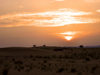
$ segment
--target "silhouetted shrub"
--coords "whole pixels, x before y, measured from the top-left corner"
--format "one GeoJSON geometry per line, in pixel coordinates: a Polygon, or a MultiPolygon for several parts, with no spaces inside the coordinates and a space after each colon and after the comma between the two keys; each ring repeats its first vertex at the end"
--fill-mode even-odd
{"type": "Polygon", "coordinates": [[[60,73],[64,71],[64,68],[61,68],[56,72],[60,73]]]}
{"type": "Polygon", "coordinates": [[[45,63],[47,63],[47,60],[42,61],[45,63]]]}
{"type": "Polygon", "coordinates": [[[84,46],[82,45],[78,46],[81,48],[84,48],[84,46]]]}
{"type": "Polygon", "coordinates": [[[72,73],[75,73],[76,71],[75,67],[74,69],[73,67],[71,70],[72,73]]]}
{"type": "Polygon", "coordinates": [[[8,69],[4,69],[2,73],[4,74],[2,75],[8,75],[8,69]]]}
{"type": "Polygon", "coordinates": [[[13,57],[12,61],[15,62],[15,59],[13,57]]]}
{"type": "Polygon", "coordinates": [[[36,45],[33,45],[33,47],[36,47],[36,45]]]}
{"type": "Polygon", "coordinates": [[[32,54],[31,56],[30,54],[30,58],[33,58],[32,54]]]}
{"type": "Polygon", "coordinates": [[[44,47],[46,47],[46,45],[41,46],[44,47]]]}
{"type": "Polygon", "coordinates": [[[85,58],[86,61],[90,61],[90,58],[85,58]]]}
{"type": "Polygon", "coordinates": [[[94,73],[97,68],[96,66],[91,69],[91,73],[94,73]]]}
{"type": "Polygon", "coordinates": [[[22,65],[24,63],[21,61],[15,61],[15,65],[16,64],[22,65]]]}
{"type": "Polygon", "coordinates": [[[61,48],[58,48],[54,49],[54,51],[63,51],[65,49],[61,48]]]}

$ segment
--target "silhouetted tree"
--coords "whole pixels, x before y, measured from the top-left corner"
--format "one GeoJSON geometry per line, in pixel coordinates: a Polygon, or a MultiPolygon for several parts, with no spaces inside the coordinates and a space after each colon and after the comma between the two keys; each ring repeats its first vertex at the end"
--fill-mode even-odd
{"type": "Polygon", "coordinates": [[[43,47],[46,47],[46,45],[43,45],[43,47]]]}
{"type": "Polygon", "coordinates": [[[33,47],[36,47],[36,45],[33,45],[33,47]]]}
{"type": "Polygon", "coordinates": [[[81,48],[84,48],[84,46],[82,45],[78,46],[81,48]]]}

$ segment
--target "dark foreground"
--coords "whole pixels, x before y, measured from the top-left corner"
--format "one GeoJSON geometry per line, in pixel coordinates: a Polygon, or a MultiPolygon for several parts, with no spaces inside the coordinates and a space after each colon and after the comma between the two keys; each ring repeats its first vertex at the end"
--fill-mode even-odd
{"type": "Polygon", "coordinates": [[[43,48],[41,47],[39,48],[4,48],[0,49],[0,75],[100,75],[100,48],[59,48],[47,47],[43,48]]]}

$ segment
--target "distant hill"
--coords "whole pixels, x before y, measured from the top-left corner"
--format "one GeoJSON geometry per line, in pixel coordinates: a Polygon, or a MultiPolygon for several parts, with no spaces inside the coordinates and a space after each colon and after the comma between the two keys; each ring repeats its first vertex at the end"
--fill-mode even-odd
{"type": "Polygon", "coordinates": [[[96,46],[86,46],[86,48],[100,48],[100,45],[96,46]]]}

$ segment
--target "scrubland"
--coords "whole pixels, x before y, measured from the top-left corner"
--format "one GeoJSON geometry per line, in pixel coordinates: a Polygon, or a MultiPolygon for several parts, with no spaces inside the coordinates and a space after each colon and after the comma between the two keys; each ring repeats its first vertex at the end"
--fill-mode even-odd
{"type": "Polygon", "coordinates": [[[15,47],[17,48],[1,48],[0,51],[0,75],[100,75],[100,48],[72,48],[56,47],[45,47],[29,48],[19,48],[15,47]]]}

